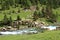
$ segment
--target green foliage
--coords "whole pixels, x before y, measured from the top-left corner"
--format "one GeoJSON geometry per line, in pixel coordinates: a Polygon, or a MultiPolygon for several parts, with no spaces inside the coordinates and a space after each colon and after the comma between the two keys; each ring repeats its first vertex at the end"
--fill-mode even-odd
{"type": "Polygon", "coordinates": [[[4,15],[3,22],[4,25],[7,25],[8,24],[8,20],[7,15],[4,15]]]}
{"type": "Polygon", "coordinates": [[[52,15],[51,17],[47,19],[47,21],[52,23],[57,22],[57,15],[53,14],[52,15]]]}
{"type": "MultiPolygon", "coordinates": [[[[29,16],[31,15],[31,13],[33,13],[33,20],[36,21],[38,18],[47,18],[48,21],[51,21],[53,22],[57,20],[57,16],[52,11],[53,8],[57,8],[60,7],[60,0],[0,0],[0,7],[2,7],[0,8],[0,11],[3,11],[4,14],[4,12],[6,10],[7,12],[6,13],[8,13],[9,11],[7,11],[7,10],[13,11],[8,14],[11,14],[11,16],[13,20],[16,20],[16,17],[17,15],[12,13],[17,13],[16,11],[17,11],[15,8],[17,8],[18,9],[18,6],[20,8],[21,5],[23,8],[30,8],[31,6],[36,6],[36,10],[40,12],[36,12],[36,11],[34,13],[32,11],[25,12],[22,10],[20,11],[20,9],[18,10],[18,13],[20,13],[19,16],[17,17],[17,20],[21,20],[21,18],[23,19],[23,18],[26,18],[27,17],[27,14],[29,16]],[[42,10],[40,11],[40,5],[45,5],[44,8],[42,7],[42,10]],[[47,7],[50,6],[51,8],[47,7]],[[21,18],[18,17],[21,16],[21,18]],[[40,4],[40,5],[37,4],[40,4]],[[45,6],[47,6],[45,7],[45,6]],[[11,9],[13,9],[11,10],[11,9]],[[3,10],[4,10],[4,11],[3,10]]],[[[1,16],[0,19],[2,20],[3,19],[3,14],[1,13],[0,15],[1,16]],[[2,14],[2,15],[1,15],[2,14]]],[[[3,21],[8,20],[8,21],[12,19],[9,18],[10,19],[4,18],[5,20],[3,21]]],[[[9,17],[9,15],[7,15],[9,17]]],[[[58,18],[60,20],[60,18],[58,18]]],[[[60,17],[60,16],[59,16],[60,17]]]]}
{"type": "Polygon", "coordinates": [[[51,6],[45,6],[47,7],[43,7],[41,11],[38,10],[33,13],[33,20],[35,21],[39,18],[46,18],[47,21],[52,23],[57,22],[57,14],[53,13],[51,6]],[[39,12],[38,13],[38,11],[39,11],[39,12]]]}
{"type": "Polygon", "coordinates": [[[45,15],[48,20],[53,23],[57,21],[57,18],[56,20],[57,16],[52,12],[52,8],[49,6],[47,6],[45,11],[45,15]]]}
{"type": "Polygon", "coordinates": [[[33,21],[36,21],[38,18],[38,12],[36,10],[33,14],[33,21]]]}
{"type": "Polygon", "coordinates": [[[20,23],[19,21],[21,21],[21,19],[19,15],[17,17],[18,25],[17,23],[17,28],[19,31],[20,23]]]}
{"type": "Polygon", "coordinates": [[[18,14],[17,19],[18,21],[21,20],[20,16],[18,14]]]}
{"type": "Polygon", "coordinates": [[[47,5],[52,7],[53,8],[58,8],[60,5],[60,0],[0,0],[0,4],[2,8],[2,10],[10,9],[10,7],[15,6],[15,8],[19,6],[20,4],[23,8],[24,7],[28,8],[33,5],[38,5],[40,3],[42,5],[47,5]]]}
{"type": "Polygon", "coordinates": [[[43,16],[44,18],[45,16],[45,8],[43,7],[41,11],[43,16]]]}
{"type": "Polygon", "coordinates": [[[9,25],[11,25],[13,21],[11,16],[10,15],[9,21],[9,25]]]}
{"type": "Polygon", "coordinates": [[[2,21],[0,23],[1,25],[0,26],[3,25],[1,26],[7,25],[11,25],[12,21],[13,21],[11,17],[9,18],[8,19],[7,15],[4,15],[4,17],[2,21]]]}
{"type": "Polygon", "coordinates": [[[39,11],[38,16],[39,18],[43,18],[44,14],[39,11]]]}

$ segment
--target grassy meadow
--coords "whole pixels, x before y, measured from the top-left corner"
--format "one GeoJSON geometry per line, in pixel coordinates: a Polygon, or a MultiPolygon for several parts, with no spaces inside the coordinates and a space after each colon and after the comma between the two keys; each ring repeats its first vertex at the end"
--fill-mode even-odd
{"type": "Polygon", "coordinates": [[[8,18],[11,16],[13,20],[15,20],[18,14],[22,19],[28,18],[31,14],[32,15],[33,12],[29,10],[25,11],[25,10],[19,8],[20,12],[21,13],[17,13],[18,9],[18,7],[16,8],[12,8],[9,10],[1,11],[0,14],[0,19],[1,21],[4,17],[4,14],[6,14],[8,18]],[[14,12],[13,14],[12,12],[13,10],[14,12]],[[10,14],[8,13],[10,12],[12,13],[10,14]]]}
{"type": "MultiPolygon", "coordinates": [[[[4,14],[6,14],[9,17],[11,16],[14,21],[16,18],[18,14],[22,19],[25,19],[31,17],[32,14],[33,14],[34,11],[28,10],[27,11],[22,9],[23,9],[18,7],[17,8],[10,8],[10,10],[5,10],[5,11],[2,11],[0,12],[0,20],[2,20],[4,18],[4,14]],[[18,9],[20,10],[20,13],[16,13],[18,9]],[[13,9],[16,12],[12,13],[13,9]],[[11,14],[8,13],[11,12],[11,14]]],[[[57,21],[60,22],[60,8],[57,8],[57,9],[53,9],[53,12],[54,14],[58,14],[57,16],[58,16],[57,21]]],[[[44,18],[40,20],[45,21],[45,19],[44,18]],[[44,19],[44,20],[43,20],[44,19]]]]}

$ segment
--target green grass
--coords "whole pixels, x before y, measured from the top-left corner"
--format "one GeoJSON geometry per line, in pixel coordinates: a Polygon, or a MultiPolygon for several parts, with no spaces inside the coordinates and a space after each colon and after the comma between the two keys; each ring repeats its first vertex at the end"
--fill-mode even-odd
{"type": "Polygon", "coordinates": [[[60,31],[47,31],[47,32],[35,34],[29,35],[12,35],[0,36],[0,40],[60,40],[60,31]]]}
{"type": "MultiPolygon", "coordinates": [[[[6,13],[9,18],[11,16],[14,21],[17,17],[18,14],[22,19],[24,19],[30,16],[30,14],[31,16],[33,12],[28,10],[28,11],[21,10],[23,9],[19,7],[15,8],[10,8],[10,10],[1,11],[3,12],[1,13],[0,14],[0,20],[3,20],[4,14],[2,13],[6,13]],[[11,15],[7,14],[10,12],[8,11],[13,11],[14,9],[15,12],[19,9],[20,9],[20,13],[16,14],[16,13],[12,13],[11,15]]],[[[56,14],[57,11],[57,14],[60,15],[60,9],[60,8],[56,8],[58,9],[54,9],[53,12],[54,13],[56,14]]],[[[60,16],[59,16],[58,16],[57,21],[60,22],[60,16]]],[[[43,21],[46,21],[44,17],[44,20],[42,18],[42,22],[43,21]]]]}
{"type": "Polygon", "coordinates": [[[56,8],[58,9],[54,9],[53,13],[57,14],[58,15],[57,20],[59,23],[60,21],[60,8],[56,8]]]}
{"type": "Polygon", "coordinates": [[[29,11],[25,11],[19,8],[11,8],[13,9],[2,11],[0,14],[0,20],[3,20],[4,16],[4,12],[6,14],[9,19],[10,15],[14,21],[17,17],[18,14],[22,19],[24,19],[30,16],[30,14],[31,16],[33,12],[28,10],[29,11]],[[10,14],[12,15],[8,14],[10,12],[8,11],[13,11],[14,9],[15,12],[19,9],[20,9],[20,13],[15,14],[17,13],[12,13],[10,14]]]}

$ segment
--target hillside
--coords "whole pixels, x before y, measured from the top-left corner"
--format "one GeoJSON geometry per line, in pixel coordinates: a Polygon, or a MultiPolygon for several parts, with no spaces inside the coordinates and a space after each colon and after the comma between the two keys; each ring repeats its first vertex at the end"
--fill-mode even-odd
{"type": "MultiPolygon", "coordinates": [[[[37,29],[39,31],[43,30],[42,31],[42,32],[43,33],[39,32],[36,34],[26,34],[23,32],[23,35],[17,35],[19,34],[15,35],[0,35],[0,40],[60,40],[60,0],[0,0],[0,33],[1,31],[4,32],[8,32],[6,31],[10,32],[10,30],[12,34],[13,31],[23,30],[24,31],[23,29],[36,28],[35,31],[37,29]],[[49,27],[50,26],[54,27],[55,25],[55,30],[57,27],[57,30],[48,31],[49,29],[45,27],[49,27]]],[[[22,31],[17,32],[20,34],[19,32],[22,32],[22,31]]],[[[26,30],[25,32],[27,32],[26,30]]]]}
{"type": "Polygon", "coordinates": [[[57,0],[51,0],[51,1],[50,0],[44,0],[42,1],[42,0],[0,0],[0,15],[1,17],[0,17],[0,20],[3,20],[5,13],[8,17],[11,16],[13,20],[16,20],[16,16],[19,15],[21,18],[25,18],[28,17],[29,15],[32,15],[32,13],[34,13],[34,11],[32,11],[33,9],[37,9],[35,10],[36,11],[36,10],[40,12],[40,14],[39,17],[41,17],[41,18],[45,18],[45,17],[47,18],[46,16],[48,15],[49,16],[48,22],[50,20],[54,21],[54,20],[58,22],[60,22],[60,18],[59,18],[60,16],[59,16],[60,14],[59,11],[60,11],[60,8],[59,7],[60,7],[60,0],[58,1],[57,0]],[[31,11],[27,11],[26,13],[24,10],[28,9],[27,10],[31,10],[31,11]],[[53,16],[52,17],[48,14],[55,15],[54,17],[53,16]],[[33,8],[31,8],[33,6],[33,8]],[[25,15],[23,16],[23,14],[25,15]],[[43,15],[42,17],[41,15],[43,15]],[[55,18],[57,18],[56,20],[55,18]],[[54,9],[54,10],[51,10],[54,9]],[[49,7],[51,7],[49,8],[49,7]],[[54,10],[56,10],[54,11],[54,10]],[[45,13],[47,13],[45,14],[45,13]],[[12,14],[10,15],[10,14],[12,14]],[[52,18],[50,19],[50,18],[52,18]],[[31,10],[32,9],[32,10],[31,10]],[[46,11],[47,10],[47,11],[46,11]],[[42,12],[43,11],[43,12],[42,12]],[[44,11],[45,11],[45,12],[44,11]],[[49,11],[49,12],[48,12],[49,11]],[[52,11],[53,11],[53,12],[52,11]],[[56,16],[57,15],[57,16],[56,16]],[[56,17],[55,16],[56,16],[56,17]],[[54,18],[55,17],[55,18],[54,18]],[[53,20],[52,20],[53,19],[53,20]]]}

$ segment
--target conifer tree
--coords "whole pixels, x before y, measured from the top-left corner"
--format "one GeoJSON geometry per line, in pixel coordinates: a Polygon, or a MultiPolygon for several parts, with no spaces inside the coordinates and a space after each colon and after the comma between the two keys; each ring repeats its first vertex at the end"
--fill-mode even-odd
{"type": "Polygon", "coordinates": [[[6,14],[5,13],[3,20],[3,24],[6,25],[7,25],[9,20],[8,19],[6,14]]]}
{"type": "Polygon", "coordinates": [[[17,27],[18,31],[20,27],[20,22],[19,22],[21,19],[19,15],[17,17],[17,22],[18,22],[17,27]]]}
{"type": "Polygon", "coordinates": [[[38,18],[38,12],[36,10],[33,14],[33,21],[36,21],[38,18]]]}

